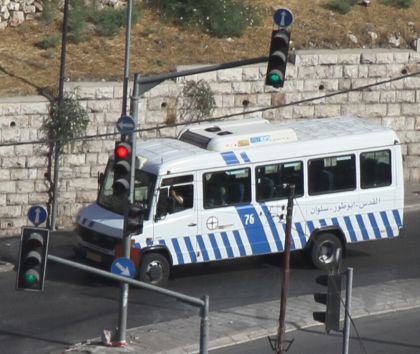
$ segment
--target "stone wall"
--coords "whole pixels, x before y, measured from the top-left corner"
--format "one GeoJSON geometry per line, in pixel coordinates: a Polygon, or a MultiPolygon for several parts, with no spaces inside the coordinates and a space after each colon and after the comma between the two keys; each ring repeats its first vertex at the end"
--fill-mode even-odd
{"type": "MultiPolygon", "coordinates": [[[[177,115],[177,98],[186,80],[206,80],[214,92],[217,107],[213,116],[223,116],[227,114],[239,114],[238,118],[261,117],[276,121],[344,115],[366,117],[396,130],[403,144],[405,179],[415,181],[420,180],[420,75],[391,82],[362,91],[355,91],[280,108],[245,114],[249,112],[274,105],[287,104],[381,81],[420,71],[420,53],[408,50],[354,50],[326,51],[300,51],[291,56],[292,61],[287,68],[287,80],[283,89],[278,90],[264,86],[265,64],[212,72],[164,82],[150,90],[140,99],[139,112],[139,128],[152,128],[173,120],[177,115]]],[[[46,148],[40,144],[26,143],[41,139],[40,127],[48,112],[48,101],[41,97],[0,98],[0,236],[14,235],[20,233],[20,227],[28,224],[26,214],[31,205],[47,203],[48,197],[48,184],[45,177],[47,170],[46,148]]],[[[115,135],[74,142],[68,145],[60,162],[61,175],[59,205],[58,227],[70,228],[79,209],[96,198],[98,173],[104,169],[109,154],[114,148],[115,135]]],[[[117,133],[115,124],[121,113],[122,83],[66,83],[66,90],[73,93],[89,113],[91,119],[86,135],[108,134],[117,133]]],[[[157,136],[174,136],[179,128],[171,128],[140,132],[140,138],[145,139],[157,136]]]]}

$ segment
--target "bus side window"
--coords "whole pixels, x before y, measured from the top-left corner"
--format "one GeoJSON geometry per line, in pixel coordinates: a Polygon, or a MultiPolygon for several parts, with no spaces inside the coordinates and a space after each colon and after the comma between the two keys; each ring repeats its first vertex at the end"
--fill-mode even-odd
{"type": "Polygon", "coordinates": [[[387,186],[392,183],[391,160],[391,152],[388,150],[384,150],[380,151],[377,151],[361,153],[360,158],[361,180],[361,188],[364,189],[387,186]]]}
{"type": "Polygon", "coordinates": [[[157,208],[157,216],[160,217],[170,214],[176,213],[184,210],[193,208],[194,192],[193,183],[193,176],[191,175],[184,176],[167,178],[162,180],[157,208]]]}
{"type": "Polygon", "coordinates": [[[355,155],[351,154],[352,155],[345,155],[332,157],[328,157],[309,160],[308,164],[309,194],[312,195],[345,191],[354,190],[356,187],[355,160],[355,155]]]}
{"type": "Polygon", "coordinates": [[[203,177],[203,204],[205,209],[214,208],[224,206],[235,205],[245,203],[249,203],[251,199],[251,191],[250,168],[243,168],[241,169],[204,173],[203,177]]]}
{"type": "Polygon", "coordinates": [[[262,166],[257,167],[256,172],[256,200],[259,202],[271,200],[284,199],[288,197],[289,193],[286,185],[291,184],[295,184],[295,197],[299,197],[303,195],[303,163],[299,161],[295,162],[291,162],[262,166]]]}

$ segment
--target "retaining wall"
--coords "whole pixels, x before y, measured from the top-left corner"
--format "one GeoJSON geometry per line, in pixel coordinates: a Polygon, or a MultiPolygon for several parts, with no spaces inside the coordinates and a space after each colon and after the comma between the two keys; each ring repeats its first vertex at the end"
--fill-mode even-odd
{"type": "MultiPolygon", "coordinates": [[[[212,72],[164,82],[155,87],[141,97],[139,109],[139,128],[149,128],[176,120],[179,103],[175,98],[180,95],[185,80],[206,80],[214,91],[217,108],[212,116],[221,116],[234,113],[243,113],[238,118],[262,117],[274,121],[282,121],[343,115],[353,115],[368,118],[396,130],[403,144],[405,180],[420,181],[420,75],[415,76],[372,87],[363,91],[355,91],[280,108],[247,114],[247,112],[273,105],[286,104],[366,85],[420,71],[420,53],[408,50],[324,50],[320,51],[299,51],[291,56],[292,63],[288,64],[285,88],[277,90],[264,85],[266,64],[256,65],[212,72]]],[[[26,142],[42,139],[40,128],[48,113],[48,101],[42,97],[0,98],[0,236],[20,234],[20,227],[28,224],[26,213],[31,205],[47,203],[48,197],[48,184],[45,177],[47,170],[46,148],[39,144],[26,144],[26,142]]],[[[104,170],[109,153],[114,149],[115,136],[75,142],[67,146],[60,162],[60,189],[58,219],[58,227],[71,228],[79,209],[97,198],[97,173],[104,170]]],[[[66,83],[66,90],[72,92],[89,113],[88,135],[115,133],[117,120],[121,114],[122,83],[66,83]]],[[[145,139],[157,136],[174,136],[179,128],[170,128],[140,133],[140,138],[145,139]]]]}

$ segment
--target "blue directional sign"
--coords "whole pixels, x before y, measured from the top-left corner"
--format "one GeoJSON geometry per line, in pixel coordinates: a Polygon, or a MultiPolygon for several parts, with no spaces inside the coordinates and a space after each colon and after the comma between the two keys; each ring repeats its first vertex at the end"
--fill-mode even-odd
{"type": "Polygon", "coordinates": [[[27,215],[30,221],[36,226],[38,226],[46,221],[48,215],[47,211],[43,206],[37,205],[30,207],[30,208],[27,215]]]}
{"type": "Polygon", "coordinates": [[[274,18],[274,22],[280,27],[286,27],[290,26],[293,22],[294,21],[294,17],[292,11],[286,8],[281,8],[277,10],[276,10],[273,16],[274,18]]]}
{"type": "Polygon", "coordinates": [[[117,127],[118,131],[122,134],[130,134],[134,131],[135,127],[135,123],[133,118],[130,116],[129,116],[125,115],[127,116],[122,116],[118,119],[117,123],[117,127]]]}
{"type": "Polygon", "coordinates": [[[135,277],[137,273],[137,269],[134,263],[130,259],[122,257],[115,259],[111,266],[111,272],[118,275],[124,276],[130,278],[135,278],[135,277]]]}

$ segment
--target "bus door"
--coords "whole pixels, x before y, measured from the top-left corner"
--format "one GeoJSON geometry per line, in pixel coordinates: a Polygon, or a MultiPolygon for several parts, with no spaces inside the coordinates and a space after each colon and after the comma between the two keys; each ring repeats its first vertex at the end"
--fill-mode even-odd
{"type": "Polygon", "coordinates": [[[195,253],[196,245],[197,226],[198,222],[197,217],[197,197],[196,188],[194,187],[195,173],[185,175],[162,178],[158,191],[154,222],[154,236],[153,245],[159,244],[167,247],[170,252],[172,257],[173,265],[193,263],[197,261],[195,253]]]}
{"type": "Polygon", "coordinates": [[[292,227],[292,239],[291,250],[304,248],[309,238],[305,218],[306,207],[300,203],[304,192],[304,186],[303,161],[291,161],[289,162],[273,163],[257,166],[255,172],[255,176],[256,180],[255,184],[256,188],[255,198],[258,206],[261,223],[261,232],[267,240],[270,252],[284,252],[285,244],[286,219],[288,198],[290,194],[290,190],[288,186],[291,184],[295,185],[292,227]]]}
{"type": "Polygon", "coordinates": [[[251,169],[248,167],[240,167],[227,170],[211,171],[203,173],[202,178],[202,192],[203,196],[202,209],[199,213],[199,230],[197,238],[197,252],[199,260],[203,262],[224,259],[246,256],[253,254],[251,246],[250,236],[254,236],[250,229],[254,220],[255,211],[252,207],[251,202],[251,169]]]}

